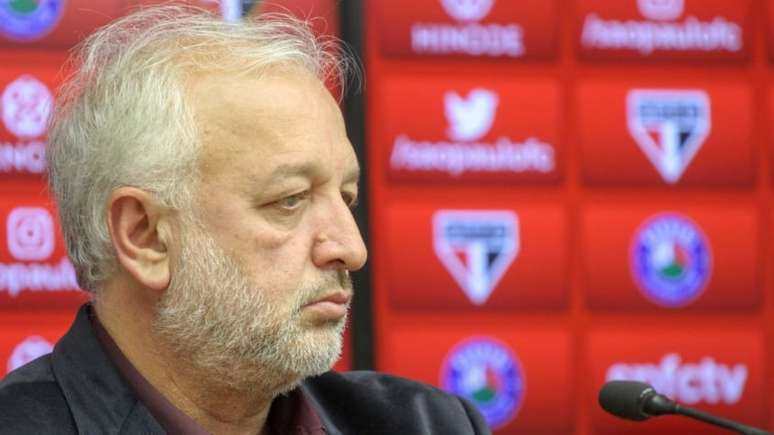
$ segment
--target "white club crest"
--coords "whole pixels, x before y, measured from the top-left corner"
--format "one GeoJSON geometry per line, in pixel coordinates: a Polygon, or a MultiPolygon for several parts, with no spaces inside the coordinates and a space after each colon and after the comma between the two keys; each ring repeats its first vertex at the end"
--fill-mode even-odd
{"type": "Polygon", "coordinates": [[[495,119],[499,99],[495,92],[480,88],[474,88],[468,94],[466,98],[452,91],[446,92],[444,99],[445,107],[445,113],[449,127],[447,132],[451,139],[461,141],[472,141],[480,138],[487,134],[492,127],[495,119]]]}
{"type": "Polygon", "coordinates": [[[684,0],[637,0],[638,9],[643,16],[648,19],[662,21],[674,20],[680,17],[684,11],[684,0]]]}
{"type": "Polygon", "coordinates": [[[672,184],[677,182],[710,133],[711,127],[711,110],[710,99],[706,92],[699,90],[676,90],[634,89],[627,94],[627,116],[629,132],[665,181],[672,184]]]}
{"type": "Polygon", "coordinates": [[[443,7],[449,16],[461,22],[474,22],[479,21],[488,15],[492,8],[495,0],[440,0],[443,7]]]}
{"type": "Polygon", "coordinates": [[[29,75],[23,75],[7,86],[0,98],[2,109],[2,119],[7,129],[15,135],[21,138],[35,138],[44,134],[46,129],[53,98],[47,86],[35,78],[29,75]]]}
{"type": "Polygon", "coordinates": [[[510,211],[441,210],[434,213],[433,220],[434,248],[438,258],[472,302],[477,305],[484,304],[517,255],[520,247],[519,224],[517,215],[510,211]]]}

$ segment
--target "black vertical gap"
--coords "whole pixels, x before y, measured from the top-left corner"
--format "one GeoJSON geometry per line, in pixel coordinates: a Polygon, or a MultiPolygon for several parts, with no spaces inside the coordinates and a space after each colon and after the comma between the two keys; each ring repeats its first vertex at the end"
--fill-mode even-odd
{"type": "MultiPolygon", "coordinates": [[[[355,287],[355,297],[353,301],[351,330],[352,346],[352,368],[356,370],[372,370],[374,366],[373,311],[370,267],[368,263],[359,271],[352,274],[355,287]]],[[[345,95],[343,100],[344,114],[349,138],[354,147],[359,159],[361,170],[361,186],[359,194],[359,204],[354,213],[366,244],[370,250],[369,218],[368,177],[369,173],[365,129],[365,106],[364,87],[360,89],[351,87],[345,95]]],[[[361,0],[340,0],[339,7],[341,37],[359,62],[364,66],[363,33],[363,12],[361,0]]]]}

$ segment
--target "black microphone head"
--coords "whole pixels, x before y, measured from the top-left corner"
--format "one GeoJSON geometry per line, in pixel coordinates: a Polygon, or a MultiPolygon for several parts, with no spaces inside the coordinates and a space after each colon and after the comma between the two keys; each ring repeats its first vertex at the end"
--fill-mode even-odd
{"type": "Polygon", "coordinates": [[[648,398],[658,393],[649,385],[645,383],[633,381],[622,381],[618,380],[607,382],[600,390],[598,399],[601,407],[606,411],[614,415],[625,419],[641,421],[647,419],[651,416],[646,414],[643,410],[644,405],[648,398]]]}

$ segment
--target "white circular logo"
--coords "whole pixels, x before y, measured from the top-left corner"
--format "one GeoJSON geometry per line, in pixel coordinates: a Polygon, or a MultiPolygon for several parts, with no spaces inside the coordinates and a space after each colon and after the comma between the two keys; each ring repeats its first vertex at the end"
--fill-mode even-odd
{"type": "Polygon", "coordinates": [[[52,352],[53,346],[49,341],[39,336],[29,336],[15,347],[7,363],[7,368],[8,372],[12,371],[21,366],[28,363],[37,358],[52,352]]]}
{"type": "Polygon", "coordinates": [[[466,22],[473,22],[481,20],[489,14],[494,4],[494,0],[441,0],[441,3],[448,15],[459,21],[466,22]]]}
{"type": "Polygon", "coordinates": [[[21,138],[33,138],[41,136],[45,133],[48,119],[51,109],[53,97],[47,86],[37,79],[29,75],[23,75],[7,86],[1,97],[2,111],[2,119],[7,129],[15,135],[21,138]]]}
{"type": "Polygon", "coordinates": [[[54,227],[52,217],[48,210],[38,207],[18,207],[11,211],[7,219],[7,246],[12,256],[18,260],[43,260],[50,257],[54,249],[54,227]]]}
{"type": "Polygon", "coordinates": [[[678,18],[683,14],[684,8],[684,0],[638,0],[638,7],[641,14],[645,17],[654,20],[673,20],[678,18]]]}

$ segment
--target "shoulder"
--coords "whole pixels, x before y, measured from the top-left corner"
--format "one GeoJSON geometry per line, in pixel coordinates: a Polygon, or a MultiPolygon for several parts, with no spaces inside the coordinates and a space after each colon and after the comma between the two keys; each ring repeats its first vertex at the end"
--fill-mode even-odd
{"type": "Polygon", "coordinates": [[[50,356],[46,355],[8,374],[0,383],[0,434],[33,433],[75,433],[74,423],[64,396],[56,381],[51,368],[50,356]]]}
{"type": "Polygon", "coordinates": [[[490,433],[479,413],[468,402],[432,386],[396,376],[366,371],[357,371],[344,373],[330,372],[304,381],[304,386],[337,427],[352,427],[353,421],[357,428],[370,434],[385,433],[472,434],[486,434],[490,433]]]}

